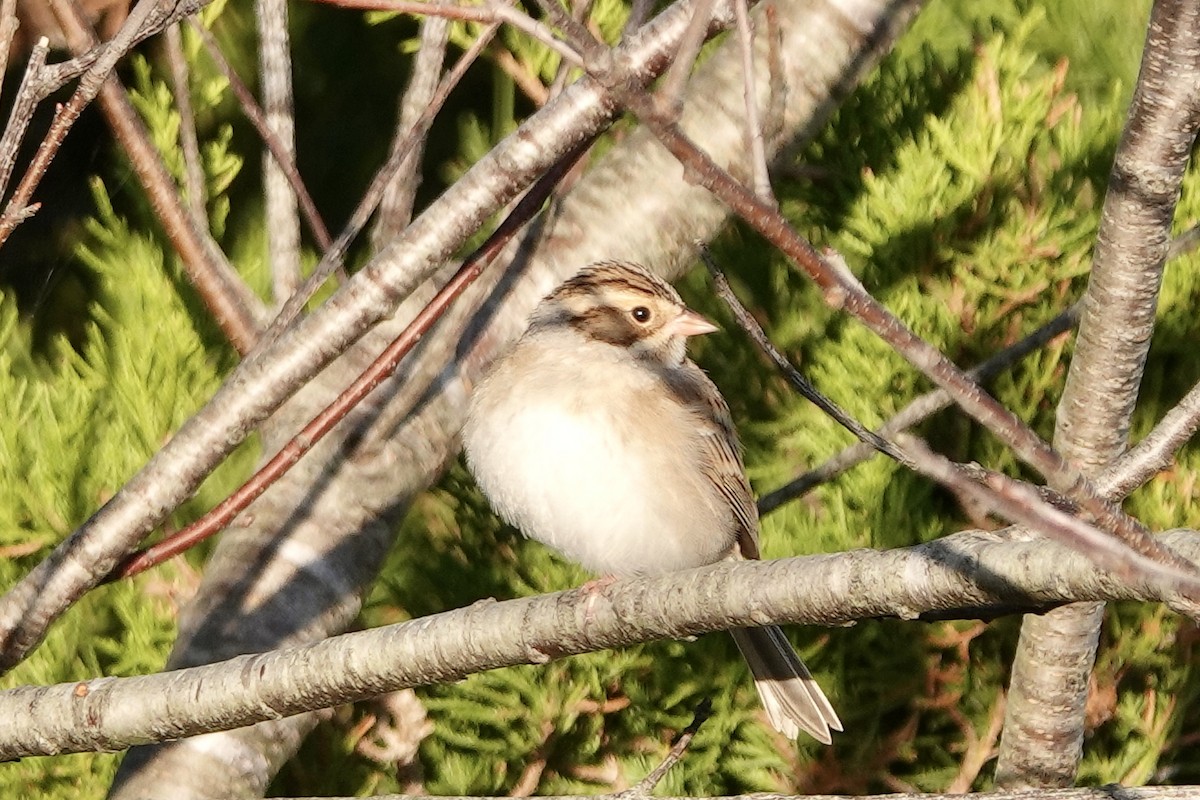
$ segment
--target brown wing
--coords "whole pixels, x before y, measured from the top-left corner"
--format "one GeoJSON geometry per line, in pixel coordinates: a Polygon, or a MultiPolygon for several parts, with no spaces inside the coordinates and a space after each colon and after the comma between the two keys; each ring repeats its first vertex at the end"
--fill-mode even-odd
{"type": "Polygon", "coordinates": [[[758,515],[751,488],[746,477],[737,436],[728,406],[714,384],[700,368],[688,359],[677,373],[681,379],[672,382],[680,397],[696,411],[702,422],[699,430],[701,455],[705,465],[704,473],[722,498],[728,503],[738,527],[737,538],[740,557],[748,559],[760,558],[758,538],[758,515]]]}

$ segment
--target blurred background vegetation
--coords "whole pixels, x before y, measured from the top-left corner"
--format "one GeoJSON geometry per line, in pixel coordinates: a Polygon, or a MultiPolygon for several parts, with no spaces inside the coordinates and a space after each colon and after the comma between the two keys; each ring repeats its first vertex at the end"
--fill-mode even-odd
{"type": "MultiPolygon", "coordinates": [[[[877,297],[962,364],[974,363],[1049,319],[1079,296],[1086,278],[1107,173],[1137,69],[1149,5],[1145,0],[931,0],[912,29],[812,144],[780,168],[778,190],[790,219],[816,244],[837,248],[877,297]]],[[[321,725],[275,782],[274,794],[398,792],[419,782],[437,794],[592,793],[628,786],[654,766],[704,697],[716,711],[659,792],[702,795],[758,790],[852,793],[989,787],[991,765],[977,755],[993,746],[1019,619],[986,623],[865,622],[848,629],[790,632],[847,725],[832,747],[783,741],[765,726],[750,679],[727,636],[663,643],[487,674],[417,692],[433,724],[415,766],[378,763],[355,749],[372,706],[343,708],[321,725]]],[[[212,391],[235,360],[187,288],[127,167],[95,120],[75,132],[42,196],[46,206],[0,253],[0,588],[10,585],[115,490],[212,391]]],[[[331,226],[344,219],[386,150],[416,31],[412,19],[365,17],[313,3],[292,6],[300,169],[331,226]]],[[[1198,682],[1190,671],[1195,628],[1159,608],[1117,604],[1110,610],[1095,674],[1081,783],[1200,782],[1198,682]]],[[[365,627],[394,622],[472,603],[567,588],[588,576],[495,520],[460,466],[414,507],[362,616],[365,627]]],[[[929,387],[862,327],[827,309],[804,280],[746,230],[734,225],[714,245],[714,253],[773,337],[822,390],[870,425],[929,387]]],[[[878,458],[763,519],[766,556],[908,545],[976,525],[947,493],[878,458]]],[[[160,670],[173,637],[177,605],[196,587],[203,550],[131,581],[96,590],[53,628],[46,643],[0,687],[160,670]]],[[[681,285],[689,301],[726,324],[726,332],[702,340],[694,354],[727,394],[746,445],[751,479],[763,494],[847,445],[850,437],[793,394],[731,323],[698,270],[681,285]]],[[[220,239],[249,281],[265,283],[258,143],[192,41],[210,196],[220,239]]],[[[434,129],[422,197],[432,197],[535,107],[491,62],[478,64],[434,129]]],[[[1135,433],[1140,436],[1200,375],[1192,343],[1199,289],[1193,255],[1169,265],[1135,433]]],[[[120,756],[76,755],[0,766],[0,796],[101,798],[120,756]]],[[[1070,348],[1065,336],[999,379],[993,390],[1048,438],[1070,348]]],[[[1191,498],[1198,458],[1186,450],[1176,467],[1132,497],[1127,507],[1153,527],[1200,527],[1191,498]]],[[[922,428],[940,450],[1020,474],[1021,468],[986,433],[948,412],[922,428]]],[[[122,73],[152,127],[168,138],[174,121],[157,50],[151,44],[122,73]]],[[[204,12],[242,76],[254,75],[253,28],[247,5],[217,5],[204,12]]],[[[250,445],[212,477],[171,523],[188,522],[236,485],[256,456],[250,445]]],[[[539,73],[552,74],[553,62],[526,40],[504,42],[539,73]]],[[[1178,218],[1184,227],[1200,217],[1194,174],[1186,184],[1178,218]]],[[[607,30],[616,30],[625,11],[616,1],[599,7],[607,30]]]]}

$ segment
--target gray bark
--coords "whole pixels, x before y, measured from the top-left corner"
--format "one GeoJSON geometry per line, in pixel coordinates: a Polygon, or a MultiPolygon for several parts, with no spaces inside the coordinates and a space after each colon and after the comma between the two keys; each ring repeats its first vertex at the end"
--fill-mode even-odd
{"type": "MultiPolygon", "coordinates": [[[[291,64],[288,30],[288,13],[286,0],[256,0],[255,8],[259,39],[259,64],[262,105],[267,125],[294,165],[296,161],[291,64]]],[[[270,151],[264,147],[262,159],[267,238],[275,304],[279,305],[286,301],[300,284],[300,223],[297,200],[282,168],[270,151]]]]}
{"type": "MultiPolygon", "coordinates": [[[[495,351],[523,328],[527,313],[544,292],[585,263],[606,258],[632,259],[673,275],[682,270],[697,238],[711,238],[728,212],[703,189],[687,184],[677,163],[644,132],[634,133],[606,156],[522,245],[511,248],[507,259],[518,261],[511,276],[494,267],[425,341],[422,352],[391,384],[404,389],[385,406],[357,417],[359,445],[352,455],[328,446],[317,460],[329,474],[308,490],[305,476],[277,487],[246,514],[255,531],[230,530],[204,587],[223,597],[192,610],[171,665],[197,663],[270,649],[300,640],[313,641],[345,628],[354,617],[359,599],[383,556],[387,537],[414,494],[426,488],[457,450],[457,433],[469,387],[495,351]],[[318,569],[285,564],[264,569],[272,555],[292,549],[292,542],[322,555],[318,569]],[[261,608],[273,572],[280,596],[261,608]],[[474,324],[469,321],[471,307],[486,303],[489,309],[474,324]],[[289,502],[305,509],[292,520],[287,513],[289,502]],[[259,608],[255,614],[236,614],[238,607],[259,608]],[[287,608],[299,617],[288,621],[287,608]]],[[[917,3],[871,5],[874,15],[848,27],[837,5],[789,3],[778,6],[783,72],[759,83],[771,154],[814,131],[917,9],[917,3]]],[[[199,797],[257,796],[314,723],[311,715],[256,725],[253,729],[155,748],[153,756],[139,751],[123,769],[113,797],[177,797],[184,783],[199,797]]],[[[709,149],[746,172],[740,56],[736,43],[715,54],[696,77],[684,118],[709,149]]],[[[427,283],[394,317],[407,322],[433,291],[427,283]]],[[[398,321],[357,349],[356,354],[378,349],[398,329],[398,321]]],[[[766,73],[766,48],[760,38],[759,68],[766,73]]],[[[339,383],[354,371],[337,366],[339,383]]]]}
{"type": "MultiPolygon", "coordinates": [[[[1087,475],[1095,475],[1117,459],[1127,446],[1129,426],[1152,334],[1158,291],[1170,241],[1170,228],[1184,172],[1195,137],[1200,106],[1200,8],[1180,0],[1158,0],[1153,9],[1139,79],[1110,178],[1076,347],[1056,423],[1055,447],[1087,475]]],[[[1062,786],[1072,784],[1081,755],[1088,684],[1103,615],[1103,603],[1078,604],[1024,622],[1014,665],[996,776],[1001,787],[1062,786]]]]}
{"type": "MultiPolygon", "coordinates": [[[[930,619],[990,617],[1018,610],[1040,609],[1077,600],[1132,599],[1178,605],[1186,602],[1156,582],[1131,582],[1097,570],[1087,556],[1042,539],[1018,542],[994,533],[966,532],[914,547],[883,551],[865,550],[764,562],[724,562],[709,567],[502,602],[484,602],[395,625],[344,634],[311,644],[165,673],[0,691],[0,716],[7,724],[0,734],[0,758],[118,749],[134,744],[175,739],[280,718],[415,686],[452,681],[480,671],[521,664],[543,664],[552,659],[663,638],[680,638],[736,627],[789,623],[837,626],[868,618],[930,619]]],[[[1200,534],[1179,529],[1162,536],[1192,560],[1200,559],[1200,534]]]]}
{"type": "MultiPolygon", "coordinates": [[[[432,275],[488,219],[579,142],[608,123],[613,111],[602,88],[586,79],[574,85],[498,145],[452,187],[400,237],[317,310],[237,367],[205,407],[195,414],[119,492],[0,599],[0,669],[12,668],[42,639],[48,626],[85,592],[99,583],[242,441],[307,382],[377,324],[395,313],[397,305],[432,275]]],[[[627,78],[634,84],[652,79],[654,66],[670,56],[672,39],[686,22],[686,6],[669,8],[622,52],[627,78]]]]}

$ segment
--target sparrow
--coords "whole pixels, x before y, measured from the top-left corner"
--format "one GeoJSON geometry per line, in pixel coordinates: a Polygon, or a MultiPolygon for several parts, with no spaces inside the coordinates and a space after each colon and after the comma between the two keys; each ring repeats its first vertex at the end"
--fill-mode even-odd
{"type": "MultiPolygon", "coordinates": [[[[686,354],[687,338],[718,330],[711,322],[687,307],[672,286],[640,266],[604,261],[587,267],[555,289],[536,306],[524,335],[493,364],[472,394],[463,439],[468,467],[498,516],[527,535],[598,574],[617,576],[653,575],[731,560],[759,558],[758,516],[728,406],[714,383],[686,354]]],[[[826,745],[843,726],[828,700],[777,625],[730,631],[749,666],[771,726],[790,739],[805,731],[826,745]]]]}

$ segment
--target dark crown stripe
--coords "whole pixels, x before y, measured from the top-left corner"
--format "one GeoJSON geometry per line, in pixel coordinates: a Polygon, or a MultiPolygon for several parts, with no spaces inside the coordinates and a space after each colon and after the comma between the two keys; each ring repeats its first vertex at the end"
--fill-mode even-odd
{"type": "Polygon", "coordinates": [[[675,293],[670,285],[639,267],[611,262],[604,262],[588,267],[562,285],[554,294],[560,294],[565,291],[582,288],[640,293],[674,299],[675,293]]]}

